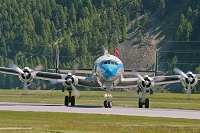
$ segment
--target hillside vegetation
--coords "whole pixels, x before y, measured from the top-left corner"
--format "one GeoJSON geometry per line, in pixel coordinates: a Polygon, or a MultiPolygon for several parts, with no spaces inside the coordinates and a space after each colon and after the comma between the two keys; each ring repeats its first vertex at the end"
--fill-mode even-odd
{"type": "MultiPolygon", "coordinates": [[[[84,68],[93,66],[93,63],[97,57],[102,54],[102,46],[106,46],[113,55],[114,46],[120,50],[122,60],[125,64],[125,68],[152,69],[154,59],[155,51],[176,49],[181,50],[199,50],[198,42],[191,43],[188,41],[197,41],[200,37],[198,34],[200,17],[199,12],[199,8],[200,2],[191,0],[115,0],[27,0],[1,0],[0,5],[0,66],[7,66],[13,62],[21,68],[28,66],[32,69],[39,64],[44,65],[44,71],[54,67],[55,53],[56,46],[59,46],[60,52],[60,67],[72,67],[75,62],[78,62],[80,66],[84,68]],[[184,40],[184,44],[179,42],[184,40]]],[[[164,54],[160,51],[161,60],[168,60],[169,63],[161,68],[165,71],[170,70],[176,65],[178,61],[182,61],[186,59],[190,61],[198,61],[198,53],[191,56],[185,55],[164,54]],[[170,61],[173,57],[173,62],[170,61]]],[[[15,88],[22,85],[17,76],[5,75],[1,74],[1,88],[15,88]]],[[[44,81],[40,80],[34,83],[28,88],[36,89],[39,85],[41,89],[46,89],[47,87],[44,81]]],[[[191,70],[195,70],[198,65],[191,67],[191,70]]],[[[168,74],[173,73],[169,71],[168,74]]]]}

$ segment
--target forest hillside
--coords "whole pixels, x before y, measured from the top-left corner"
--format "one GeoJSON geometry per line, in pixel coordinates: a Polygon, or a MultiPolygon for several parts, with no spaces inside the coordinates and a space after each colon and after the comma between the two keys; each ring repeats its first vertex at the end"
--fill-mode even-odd
{"type": "MultiPolygon", "coordinates": [[[[171,75],[173,67],[177,65],[184,70],[190,69],[191,71],[200,72],[198,61],[200,47],[198,44],[200,39],[199,30],[200,13],[199,15],[200,2],[192,0],[103,0],[15,0],[2,0],[0,4],[0,66],[7,67],[11,62],[22,68],[26,66],[33,68],[39,64],[43,64],[45,72],[50,68],[54,68],[55,52],[57,45],[60,50],[60,67],[72,67],[77,61],[82,68],[92,67],[96,58],[102,54],[102,46],[108,47],[109,52],[114,54],[114,47],[118,48],[121,54],[121,58],[125,65],[125,68],[138,69],[142,70],[147,69],[153,69],[155,52],[158,52],[159,60],[159,69],[166,72],[171,75]],[[179,65],[183,62],[190,62],[189,68],[187,65],[179,65]],[[178,50],[187,51],[183,53],[172,52],[178,50]]],[[[21,88],[22,86],[17,76],[1,74],[1,88],[21,88]]],[[[29,88],[32,89],[48,89],[48,83],[40,80],[35,80],[29,88]]]]}

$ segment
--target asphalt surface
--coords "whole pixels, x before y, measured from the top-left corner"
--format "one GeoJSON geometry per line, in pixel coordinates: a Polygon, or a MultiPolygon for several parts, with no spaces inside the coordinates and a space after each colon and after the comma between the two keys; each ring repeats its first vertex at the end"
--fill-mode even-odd
{"type": "Polygon", "coordinates": [[[147,108],[142,108],[122,107],[118,107],[120,106],[109,108],[105,108],[101,106],[93,106],[81,105],[77,105],[73,107],[67,107],[63,105],[59,104],[45,104],[25,103],[16,103],[4,102],[0,102],[0,110],[17,111],[24,111],[43,112],[58,112],[77,113],[97,114],[108,114],[117,115],[136,116],[140,116],[159,117],[180,118],[195,119],[200,119],[200,111],[198,110],[187,110],[169,109],[147,108]]]}

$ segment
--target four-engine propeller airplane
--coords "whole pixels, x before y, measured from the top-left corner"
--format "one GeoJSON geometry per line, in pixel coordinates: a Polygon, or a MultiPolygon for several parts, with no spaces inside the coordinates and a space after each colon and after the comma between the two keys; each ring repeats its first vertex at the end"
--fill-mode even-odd
{"type": "Polygon", "coordinates": [[[112,99],[111,90],[114,88],[123,88],[138,87],[138,91],[142,92],[142,98],[139,98],[138,104],[139,108],[145,107],[145,108],[149,108],[149,100],[146,96],[146,93],[153,93],[152,88],[153,90],[154,85],[166,84],[170,83],[181,82],[185,86],[187,86],[187,94],[189,99],[191,91],[191,87],[197,84],[198,80],[199,80],[200,74],[193,74],[192,72],[184,73],[178,68],[174,68],[174,71],[180,75],[160,76],[154,76],[150,77],[149,74],[158,73],[158,70],[152,71],[147,71],[125,70],[122,61],[116,56],[112,55],[104,48],[104,54],[97,59],[94,63],[94,67],[91,69],[78,69],[77,65],[72,69],[64,69],[58,68],[59,60],[59,50],[57,46],[56,53],[56,64],[55,73],[41,71],[41,66],[39,66],[33,70],[28,67],[21,69],[12,63],[8,68],[4,67],[0,67],[0,73],[10,74],[14,75],[18,75],[20,79],[24,85],[24,88],[32,82],[34,78],[39,79],[52,81],[52,83],[62,83],[63,87],[62,91],[64,92],[66,88],[67,92],[68,90],[69,95],[65,96],[65,101],[64,103],[67,107],[71,102],[71,106],[75,106],[75,96],[72,96],[72,90],[74,91],[75,95],[80,96],[75,86],[79,85],[93,87],[97,87],[106,90],[106,94],[104,96],[106,100],[103,103],[105,108],[111,108],[112,104],[111,97],[112,99]],[[91,77],[77,76],[78,73],[91,74],[91,77]],[[124,75],[133,75],[136,77],[130,78],[125,78],[124,75]]]}

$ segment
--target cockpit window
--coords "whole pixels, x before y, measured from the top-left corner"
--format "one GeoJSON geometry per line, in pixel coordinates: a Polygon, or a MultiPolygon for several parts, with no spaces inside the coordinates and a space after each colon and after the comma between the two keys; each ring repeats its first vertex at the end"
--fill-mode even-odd
{"type": "Polygon", "coordinates": [[[103,60],[101,64],[103,64],[101,65],[108,64],[118,65],[117,61],[111,60],[105,60],[104,62],[103,60]]]}

